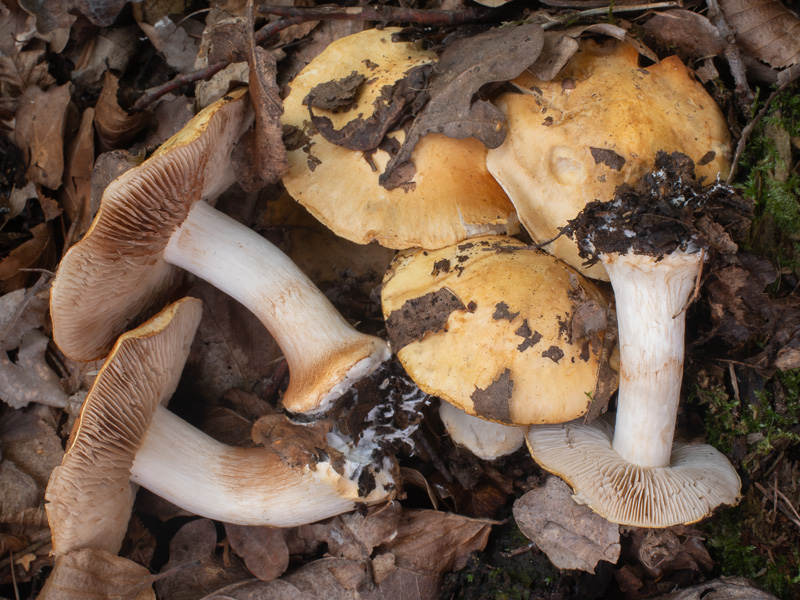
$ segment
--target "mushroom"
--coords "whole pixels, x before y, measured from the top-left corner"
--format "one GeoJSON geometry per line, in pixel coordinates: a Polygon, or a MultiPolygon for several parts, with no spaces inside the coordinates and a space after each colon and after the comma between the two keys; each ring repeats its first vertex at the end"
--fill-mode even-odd
{"type": "Polygon", "coordinates": [[[375,146],[384,135],[380,128],[387,113],[398,104],[391,88],[414,69],[432,63],[437,56],[413,42],[392,42],[392,37],[400,28],[388,28],[371,29],[333,41],[290,83],[291,91],[284,103],[283,124],[295,129],[288,146],[289,170],[283,180],[289,194],[338,235],[354,242],[364,244],[374,241],[394,249],[417,247],[440,248],[472,237],[494,233],[514,233],[519,226],[514,209],[504,192],[485,167],[486,149],[476,138],[452,139],[440,134],[429,134],[422,139],[415,149],[413,160],[416,171],[409,181],[391,190],[379,185],[379,178],[390,158],[388,147],[403,142],[405,135],[402,129],[391,130],[377,150],[366,152],[346,148],[328,141],[311,122],[308,101],[315,117],[328,118],[336,132],[362,119],[362,127],[378,136],[375,146]],[[319,85],[329,82],[349,89],[354,100],[336,109],[315,106],[321,94],[319,85]]]}
{"type": "Polygon", "coordinates": [[[523,446],[525,442],[525,428],[521,426],[510,426],[492,422],[471,415],[447,402],[441,401],[439,408],[439,415],[446,430],[455,444],[466,448],[482,460],[493,460],[513,453],[523,446]]]}
{"type": "Polygon", "coordinates": [[[383,312],[392,346],[409,375],[425,393],[437,396],[474,416],[505,425],[562,422],[584,414],[597,387],[607,303],[599,289],[566,264],[511,237],[487,236],[433,251],[413,250],[399,252],[385,277],[381,295],[383,312]]]}
{"type": "MultiPolygon", "coordinates": [[[[536,242],[543,243],[559,236],[559,230],[591,200],[611,197],[618,184],[636,181],[653,166],[653,158],[658,150],[683,152],[696,162],[698,175],[714,179],[719,172],[724,178],[729,168],[730,139],[726,119],[713,100],[677,57],[673,56],[646,68],[639,67],[637,51],[629,44],[615,41],[600,45],[590,39],[581,42],[579,51],[552,81],[540,81],[527,72],[514,81],[521,94],[504,94],[496,102],[506,114],[509,124],[506,142],[487,154],[487,166],[514,203],[522,223],[536,242]]],[[[587,268],[580,257],[577,245],[563,235],[544,248],[591,278],[608,279],[599,263],[587,268]]]]}
{"type": "Polygon", "coordinates": [[[649,174],[634,188],[621,185],[613,202],[591,202],[572,224],[585,254],[598,257],[608,272],[615,294],[621,358],[620,379],[615,427],[607,417],[588,424],[570,423],[529,428],[527,439],[532,456],[541,466],[565,479],[573,488],[577,499],[612,522],[639,527],[664,527],[695,522],[707,516],[717,505],[737,503],[741,480],[727,459],[711,446],[673,442],[683,372],[685,309],[696,286],[703,261],[705,238],[692,221],[696,213],[704,213],[698,222],[722,215],[731,207],[737,210],[732,191],[719,183],[705,188],[694,182],[691,161],[684,156],[659,153],[655,163],[658,170],[649,174]]]}
{"type": "Polygon", "coordinates": [[[51,306],[55,342],[68,356],[86,361],[106,355],[113,341],[140,313],[151,310],[175,281],[178,266],[206,280],[248,307],[268,329],[285,354],[292,375],[282,402],[289,411],[322,412],[356,380],[372,371],[390,355],[387,344],[379,338],[357,332],[294,263],[263,237],[208,205],[203,198],[213,199],[232,183],[231,148],[250,121],[246,90],[238,90],[203,110],[148,160],[114,180],[104,192],[100,210],[85,238],[69,250],[60,265],[52,287],[51,306]]]}
{"type": "MultiPolygon", "coordinates": [[[[175,389],[201,315],[201,301],[189,298],[176,302],[139,327],[122,335],[114,346],[89,393],[74,428],[62,464],[53,471],[46,493],[48,518],[53,532],[54,552],[59,555],[82,548],[92,548],[117,553],[126,530],[134,494],[129,479],[184,509],[206,517],[236,524],[286,527],[308,523],[348,511],[358,504],[380,502],[393,494],[393,481],[388,471],[382,468],[375,477],[375,488],[362,496],[357,482],[339,473],[328,458],[300,466],[288,463],[278,451],[287,440],[275,440],[274,446],[243,448],[226,446],[199,431],[163,407],[175,389]]],[[[346,454],[337,468],[358,475],[359,469],[346,454]]],[[[347,451],[340,436],[336,437],[337,448],[347,451]]]]}

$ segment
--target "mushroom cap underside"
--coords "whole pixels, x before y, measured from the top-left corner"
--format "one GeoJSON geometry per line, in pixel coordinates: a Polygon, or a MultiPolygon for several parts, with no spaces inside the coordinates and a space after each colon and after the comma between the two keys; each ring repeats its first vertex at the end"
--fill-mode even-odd
{"type": "Polygon", "coordinates": [[[641,467],[623,460],[612,447],[614,428],[611,415],[606,414],[589,424],[577,421],[555,425],[532,426],[528,429],[527,442],[533,458],[545,469],[564,479],[573,488],[575,501],[586,505],[611,522],[637,527],[660,528],[696,522],[708,516],[719,506],[738,504],[741,484],[737,473],[725,456],[711,446],[703,444],[693,445],[673,442],[670,465],[666,467],[641,467]]]}
{"type": "MultiPolygon", "coordinates": [[[[525,94],[505,94],[497,101],[509,120],[508,135],[503,145],[489,152],[487,162],[489,169],[502,185],[515,205],[522,223],[538,243],[549,240],[590,201],[611,199],[618,184],[635,181],[652,168],[658,151],[681,151],[695,161],[697,174],[713,181],[719,173],[724,178],[729,170],[730,136],[724,115],[701,85],[693,79],[679,59],[673,56],[647,68],[639,68],[637,51],[629,44],[613,42],[601,46],[587,40],[561,73],[550,82],[539,81],[526,72],[514,81],[525,94]]],[[[562,236],[545,248],[591,277],[607,279],[601,265],[584,268],[574,241],[562,236]]]]}
{"type": "MultiPolygon", "coordinates": [[[[475,139],[452,139],[440,134],[428,134],[417,144],[413,157],[415,172],[412,181],[390,190],[378,184],[390,156],[383,148],[368,153],[344,148],[326,140],[311,123],[308,107],[303,101],[317,84],[345,78],[355,71],[366,76],[353,107],[339,112],[314,107],[314,115],[328,117],[337,130],[358,117],[368,118],[375,111],[373,104],[384,88],[402,79],[409,69],[435,61],[435,54],[409,42],[391,42],[391,36],[400,29],[368,30],[333,42],[291,82],[291,92],[284,102],[283,124],[298,127],[303,133],[303,142],[288,151],[290,168],[283,181],[289,193],[337,235],[362,245],[374,241],[388,247],[399,249],[414,247],[438,248],[480,235],[517,232],[518,224],[515,212],[505,193],[486,169],[486,148],[475,139]]],[[[398,130],[387,135],[400,143],[404,140],[404,131],[398,130]]]]}
{"type": "Polygon", "coordinates": [[[245,90],[238,90],[203,110],[144,163],[126,172],[111,183],[104,192],[100,208],[91,227],[83,239],[69,250],[59,265],[51,292],[51,311],[54,340],[64,353],[77,360],[91,360],[103,357],[120,334],[138,317],[162,300],[177,278],[177,269],[163,262],[162,255],[171,234],[183,221],[194,203],[204,198],[214,198],[233,182],[229,157],[233,145],[249,122],[250,111],[245,90]]]}
{"type": "Polygon", "coordinates": [[[168,400],[176,388],[202,313],[202,301],[192,298],[186,298],[172,304],[146,323],[120,337],[99,373],[85,401],[70,438],[62,464],[53,471],[46,492],[48,518],[53,532],[54,553],[61,554],[81,548],[93,548],[117,553],[126,531],[134,495],[129,482],[131,468],[140,443],[149,428],[150,420],[158,405],[168,400]]]}
{"type": "Polygon", "coordinates": [[[382,292],[382,306],[391,343],[406,371],[424,392],[437,396],[475,416],[507,425],[568,421],[586,412],[597,382],[607,303],[599,289],[564,263],[515,239],[501,236],[487,236],[435,251],[406,251],[399,253],[385,277],[382,292]],[[588,326],[594,333],[574,337],[579,320],[604,324],[588,326]]]}

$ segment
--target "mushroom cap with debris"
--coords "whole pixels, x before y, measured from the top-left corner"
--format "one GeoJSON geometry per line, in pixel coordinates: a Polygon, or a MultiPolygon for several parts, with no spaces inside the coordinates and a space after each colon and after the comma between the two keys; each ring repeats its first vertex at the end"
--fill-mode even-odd
{"type": "MultiPolygon", "coordinates": [[[[380,185],[379,178],[391,156],[382,148],[373,153],[351,150],[326,140],[312,124],[306,99],[320,83],[353,81],[353,103],[336,110],[313,107],[314,115],[328,118],[337,132],[359,117],[368,121],[376,110],[375,103],[384,100],[391,106],[388,89],[413,69],[434,62],[436,55],[411,42],[392,42],[392,36],[400,28],[369,29],[333,42],[290,83],[291,91],[284,103],[283,124],[298,129],[287,139],[289,170],[283,181],[290,194],[336,234],[354,242],[364,244],[374,241],[391,248],[402,249],[414,247],[439,248],[471,237],[496,233],[515,233],[518,227],[516,212],[507,197],[485,166],[486,148],[474,138],[455,140],[440,134],[428,134],[416,147],[413,160],[416,171],[410,181],[390,190],[380,185]]],[[[404,131],[400,129],[386,134],[399,145],[404,139],[404,131]]]]}
{"type": "Polygon", "coordinates": [[[382,306],[392,347],[408,373],[424,392],[440,397],[474,416],[499,423],[521,425],[567,421],[584,414],[597,387],[606,321],[607,302],[601,290],[566,264],[513,238],[502,236],[486,236],[434,251],[414,250],[400,252],[388,270],[382,289],[382,306]]]}
{"type": "MultiPolygon", "coordinates": [[[[509,120],[508,135],[504,144],[488,153],[487,162],[489,169],[505,189],[517,209],[520,220],[537,242],[549,241],[591,200],[612,198],[617,185],[637,180],[652,167],[658,151],[682,151],[697,164],[697,175],[712,181],[719,175],[724,178],[729,170],[730,138],[726,120],[714,101],[676,56],[669,57],[647,68],[639,67],[637,51],[630,44],[615,42],[601,44],[585,39],[579,51],[552,81],[541,81],[526,72],[513,82],[522,93],[502,95],[497,101],[509,120]]],[[[547,250],[590,277],[608,279],[601,265],[584,268],[575,243],[563,236],[547,246],[547,250]]]]}

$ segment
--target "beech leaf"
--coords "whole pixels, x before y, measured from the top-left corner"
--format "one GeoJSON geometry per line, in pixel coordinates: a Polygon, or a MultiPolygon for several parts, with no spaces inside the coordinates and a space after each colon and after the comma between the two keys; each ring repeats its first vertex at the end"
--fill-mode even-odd
{"type": "Polygon", "coordinates": [[[513,513],[520,530],[540,548],[558,569],[578,569],[592,573],[600,559],[615,563],[620,556],[619,526],[609,522],[586,506],[577,504],[572,498],[572,493],[568,485],[558,478],[550,476],[542,487],[529,491],[514,503],[513,513]]]}
{"type": "MultiPolygon", "coordinates": [[[[379,181],[386,186],[395,168],[410,160],[414,149],[422,137],[431,132],[442,133],[457,140],[473,136],[489,148],[497,148],[505,139],[507,125],[502,111],[487,101],[472,99],[484,84],[510,80],[517,76],[536,60],[542,48],[544,36],[542,28],[536,23],[498,27],[470,38],[459,39],[448,46],[435,66],[429,84],[430,99],[417,115],[396,155],[390,160],[379,181]]],[[[404,182],[394,182],[392,187],[398,187],[404,182]]]]}
{"type": "Polygon", "coordinates": [[[738,43],[757,58],[776,68],[784,68],[800,63],[800,20],[780,0],[720,0],[719,4],[730,27],[734,30],[738,43]]]}

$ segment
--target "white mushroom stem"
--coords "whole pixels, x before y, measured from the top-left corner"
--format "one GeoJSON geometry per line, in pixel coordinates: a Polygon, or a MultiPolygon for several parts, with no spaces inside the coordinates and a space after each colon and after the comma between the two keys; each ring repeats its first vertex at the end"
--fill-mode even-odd
{"type": "Polygon", "coordinates": [[[263,237],[202,201],[193,206],[185,220],[171,237],[164,253],[165,260],[194,274],[236,299],[253,312],[271,333],[284,353],[291,373],[289,388],[284,397],[284,404],[289,410],[301,412],[318,412],[324,410],[356,381],[371,372],[390,355],[388,345],[378,338],[360,333],[347,322],[319,289],[285,254],[263,237]]]}
{"type": "Polygon", "coordinates": [[[616,299],[621,363],[618,403],[613,448],[626,461],[642,467],[669,467],[681,385],[684,355],[685,307],[696,284],[702,261],[702,253],[676,251],[660,259],[640,254],[602,254],[601,260],[610,278],[616,299]]]}
{"type": "Polygon", "coordinates": [[[447,432],[455,443],[464,447],[483,460],[493,460],[510,454],[521,448],[525,441],[525,434],[527,427],[506,425],[485,420],[467,413],[463,410],[445,401],[440,402],[439,414],[447,432]]]}
{"type": "Polygon", "coordinates": [[[391,493],[391,476],[383,470],[376,479],[376,488],[365,498],[359,498],[357,483],[338,474],[328,462],[318,462],[313,470],[306,466],[292,467],[286,464],[276,452],[264,447],[241,448],[224,445],[193,427],[163,407],[159,406],[136,456],[131,472],[131,480],[184,509],[198,515],[234,524],[290,527],[313,522],[352,510],[359,503],[375,503],[386,499],[391,493]]]}

